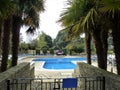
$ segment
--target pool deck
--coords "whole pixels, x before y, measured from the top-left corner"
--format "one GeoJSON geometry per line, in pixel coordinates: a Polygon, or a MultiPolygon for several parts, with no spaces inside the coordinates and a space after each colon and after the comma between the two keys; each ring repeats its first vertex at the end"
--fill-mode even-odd
{"type": "MultiPolygon", "coordinates": [[[[59,78],[72,77],[72,75],[74,71],[73,69],[68,69],[64,70],[60,69],[62,70],[56,70],[52,69],[54,70],[48,69],[43,68],[43,66],[45,62],[44,61],[38,62],[40,61],[36,62],[38,61],[35,62],[33,61],[35,68],[35,77],[48,78],[59,78]]],[[[37,58],[26,58],[24,59],[19,61],[19,63],[26,62],[30,62],[30,64],[32,60],[37,58]]],[[[39,56],[39,58],[40,58],[40,57],[39,56]]]]}
{"type": "MultiPolygon", "coordinates": [[[[46,78],[61,78],[72,77],[73,72],[74,74],[74,69],[62,70],[63,69],[59,70],[53,70],[55,69],[51,70],[43,68],[44,62],[45,61],[41,62],[43,61],[39,62],[32,62],[33,59],[40,58],[44,58],[42,57],[34,57],[36,58],[32,57],[34,58],[27,58],[20,60],[19,59],[19,63],[25,62],[29,62],[32,63],[30,62],[34,63],[35,67],[35,77],[46,78]]],[[[92,62],[92,65],[97,67],[98,66],[96,61],[92,62]]],[[[111,67],[112,66],[108,65],[108,71],[111,71],[111,67]]],[[[113,72],[116,73],[116,71],[113,67],[113,72]]],[[[66,56],[69,57],[73,57],[73,56],[66,56]]],[[[74,56],[74,58],[75,57],[77,56],[74,56]]]]}

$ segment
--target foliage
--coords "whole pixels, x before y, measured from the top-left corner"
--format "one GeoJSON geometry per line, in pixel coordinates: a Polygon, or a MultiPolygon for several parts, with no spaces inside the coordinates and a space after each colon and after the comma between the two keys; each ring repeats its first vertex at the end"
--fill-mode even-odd
{"type": "Polygon", "coordinates": [[[28,48],[28,44],[24,42],[21,42],[19,46],[19,51],[22,53],[27,53],[28,48]]]}
{"type": "Polygon", "coordinates": [[[33,40],[29,43],[28,44],[28,48],[31,50],[35,50],[37,46],[37,40],[33,40]]]}
{"type": "Polygon", "coordinates": [[[52,38],[48,35],[46,35],[43,31],[41,35],[40,33],[37,38],[37,46],[36,47],[40,49],[41,49],[45,47],[51,48],[52,46],[52,38]]]}
{"type": "Polygon", "coordinates": [[[57,47],[59,47],[58,50],[62,50],[65,54],[65,55],[69,52],[67,51],[73,50],[71,51],[75,51],[75,53],[79,53],[84,52],[84,41],[81,37],[80,39],[80,36],[75,38],[76,39],[68,39],[66,33],[66,31],[65,30],[61,30],[61,32],[60,30],[55,40],[54,41],[55,44],[53,44],[57,47]]]}
{"type": "Polygon", "coordinates": [[[77,46],[73,48],[73,51],[77,52],[75,53],[80,53],[84,52],[84,45],[79,45],[81,46],[77,46]]]}
{"type": "Polygon", "coordinates": [[[91,50],[92,54],[95,54],[96,52],[94,43],[91,43],[91,50]]]}
{"type": "Polygon", "coordinates": [[[52,39],[49,35],[47,35],[43,32],[40,34],[39,32],[37,38],[28,43],[28,49],[35,50],[36,50],[39,55],[38,51],[39,52],[42,50],[43,53],[46,54],[47,54],[47,51],[50,51],[50,53],[54,54],[54,51],[52,49],[53,46],[52,39]]]}
{"type": "Polygon", "coordinates": [[[108,50],[108,54],[114,54],[113,50],[108,50]]]}
{"type": "Polygon", "coordinates": [[[12,64],[12,59],[8,59],[7,64],[7,68],[10,68],[12,64]]]}
{"type": "Polygon", "coordinates": [[[15,13],[16,9],[16,5],[14,1],[12,0],[13,1],[9,0],[0,0],[0,18],[4,19],[9,18],[7,17],[15,13]]]}
{"type": "Polygon", "coordinates": [[[54,38],[54,44],[58,49],[62,49],[66,47],[66,46],[69,42],[70,41],[66,41],[66,31],[64,30],[60,30],[62,31],[59,31],[57,36],[55,40],[54,38]]]}
{"type": "Polygon", "coordinates": [[[50,54],[54,55],[54,49],[50,48],[52,49],[48,49],[50,50],[50,54]]]}

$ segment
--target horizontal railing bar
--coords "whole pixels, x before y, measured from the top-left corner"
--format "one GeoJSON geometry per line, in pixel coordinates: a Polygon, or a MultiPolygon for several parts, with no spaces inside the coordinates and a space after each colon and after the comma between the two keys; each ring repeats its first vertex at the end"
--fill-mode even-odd
{"type": "MultiPolygon", "coordinates": [[[[24,79],[22,80],[27,79],[35,80],[42,79],[65,79],[63,78],[44,78],[40,77],[42,78],[12,78],[12,80],[15,79],[19,80],[17,79],[24,79]]],[[[95,76],[89,77],[91,76],[87,77],[89,76],[82,76],[84,77],[78,76],[74,78],[102,78],[106,76],[97,76],[93,77],[95,76]]],[[[72,78],[74,77],[70,77],[68,78],[72,78]]]]}

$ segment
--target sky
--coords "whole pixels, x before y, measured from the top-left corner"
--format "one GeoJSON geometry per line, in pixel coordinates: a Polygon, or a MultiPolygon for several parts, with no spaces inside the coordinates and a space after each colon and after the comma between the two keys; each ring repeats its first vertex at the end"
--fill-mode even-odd
{"type": "MultiPolygon", "coordinates": [[[[61,13],[64,9],[66,5],[66,1],[68,0],[46,0],[45,3],[45,11],[44,12],[40,14],[40,28],[37,30],[45,32],[48,36],[49,35],[54,39],[57,35],[59,30],[63,29],[62,28],[60,24],[61,23],[56,23],[59,19],[59,17],[61,13]]],[[[29,37],[29,39],[34,36],[27,36],[26,37],[25,30],[27,28],[23,27],[21,30],[24,41],[28,40],[28,37],[29,37]]]]}

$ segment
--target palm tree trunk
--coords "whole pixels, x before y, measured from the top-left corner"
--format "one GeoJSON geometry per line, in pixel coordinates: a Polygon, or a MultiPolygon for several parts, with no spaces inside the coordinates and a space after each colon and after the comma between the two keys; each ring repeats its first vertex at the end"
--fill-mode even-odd
{"type": "Polygon", "coordinates": [[[0,54],[1,52],[2,40],[3,28],[3,21],[4,20],[0,19],[0,54]]]}
{"type": "Polygon", "coordinates": [[[87,63],[90,64],[91,64],[91,35],[92,34],[88,33],[89,34],[85,33],[86,35],[85,34],[86,38],[85,36],[86,41],[85,39],[86,43],[86,47],[87,59],[87,63]]]}
{"type": "Polygon", "coordinates": [[[108,31],[105,31],[105,29],[102,33],[102,38],[103,48],[103,52],[104,64],[104,69],[107,70],[107,57],[108,45],[107,41],[108,35],[108,31]]]}
{"type": "Polygon", "coordinates": [[[116,61],[117,67],[117,72],[119,76],[120,74],[120,31],[118,27],[117,28],[117,24],[115,28],[114,26],[114,30],[112,32],[113,39],[114,49],[116,61]]]}
{"type": "Polygon", "coordinates": [[[98,62],[98,67],[103,68],[101,69],[105,69],[104,59],[103,55],[104,57],[103,50],[103,45],[101,39],[101,30],[93,30],[93,35],[95,42],[96,54],[97,54],[98,62]]]}
{"type": "Polygon", "coordinates": [[[9,51],[9,44],[10,36],[11,22],[11,17],[9,17],[4,21],[4,25],[3,36],[2,49],[2,57],[1,70],[2,72],[7,70],[7,63],[9,51]]]}
{"type": "Polygon", "coordinates": [[[22,21],[21,17],[17,16],[13,16],[13,22],[12,35],[12,66],[16,66],[17,65],[18,55],[19,39],[20,33],[21,21],[22,21]]]}

